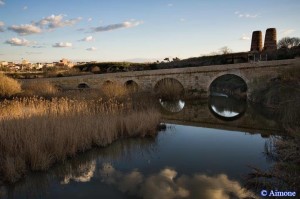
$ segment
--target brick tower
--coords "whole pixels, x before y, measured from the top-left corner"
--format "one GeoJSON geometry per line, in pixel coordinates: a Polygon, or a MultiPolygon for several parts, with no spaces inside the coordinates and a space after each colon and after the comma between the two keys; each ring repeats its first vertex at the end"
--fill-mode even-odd
{"type": "Polygon", "coordinates": [[[264,51],[273,51],[277,49],[277,33],[275,28],[268,28],[266,31],[265,39],[264,44],[264,51]]]}
{"type": "Polygon", "coordinates": [[[252,38],[251,47],[250,51],[260,51],[258,52],[262,51],[263,47],[262,49],[262,32],[260,31],[254,31],[252,34],[252,38]]]}

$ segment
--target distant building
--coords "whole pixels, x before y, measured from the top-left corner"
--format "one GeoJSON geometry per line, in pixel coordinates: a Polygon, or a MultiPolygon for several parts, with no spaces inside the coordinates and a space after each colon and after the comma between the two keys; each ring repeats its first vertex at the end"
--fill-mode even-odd
{"type": "Polygon", "coordinates": [[[32,65],[33,66],[28,60],[23,59],[21,63],[22,70],[23,69],[32,69],[32,65]]]}
{"type": "Polygon", "coordinates": [[[31,67],[38,69],[42,69],[43,68],[43,64],[41,63],[36,63],[31,65],[33,66],[31,67]]]}
{"type": "Polygon", "coordinates": [[[20,70],[22,68],[20,66],[16,65],[12,66],[9,68],[12,70],[20,70]]]}
{"type": "Polygon", "coordinates": [[[78,62],[75,64],[79,65],[83,65],[89,63],[87,62],[78,62]]]}
{"type": "Polygon", "coordinates": [[[1,67],[7,67],[8,66],[8,62],[6,61],[1,61],[0,64],[1,67]]]}
{"type": "Polygon", "coordinates": [[[54,62],[50,63],[46,63],[45,62],[44,67],[49,68],[54,67],[55,66],[54,62]]]}
{"type": "Polygon", "coordinates": [[[72,62],[67,59],[64,58],[60,60],[59,65],[60,66],[64,66],[73,67],[74,66],[73,62],[72,62]]]}
{"type": "Polygon", "coordinates": [[[53,62],[53,66],[59,66],[60,62],[53,62]]]}
{"type": "Polygon", "coordinates": [[[14,62],[8,62],[8,67],[12,67],[16,65],[15,64],[14,62]]]}

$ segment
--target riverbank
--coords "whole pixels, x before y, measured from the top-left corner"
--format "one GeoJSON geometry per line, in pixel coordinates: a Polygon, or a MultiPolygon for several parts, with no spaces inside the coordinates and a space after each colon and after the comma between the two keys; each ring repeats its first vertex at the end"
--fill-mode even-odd
{"type": "Polygon", "coordinates": [[[155,136],[160,122],[160,113],[152,106],[134,104],[134,99],[124,92],[116,92],[119,88],[108,88],[100,93],[90,92],[89,94],[80,92],[62,93],[49,85],[38,84],[34,87],[27,85],[22,87],[22,92],[9,95],[2,95],[2,97],[9,97],[10,100],[3,100],[0,104],[1,115],[0,116],[0,181],[11,183],[16,182],[30,171],[43,171],[48,169],[55,163],[64,161],[66,158],[76,156],[77,153],[86,151],[94,147],[104,147],[119,139],[131,137],[136,137],[155,136]],[[119,94],[118,97],[111,94],[119,94]]]}
{"type": "Polygon", "coordinates": [[[286,190],[300,190],[300,145],[299,147],[300,139],[300,114],[299,116],[300,108],[300,69],[296,70],[292,70],[288,71],[281,76],[271,81],[267,84],[257,89],[251,94],[250,99],[253,103],[257,103],[272,109],[272,114],[276,114],[277,121],[285,131],[285,136],[279,137],[274,137],[270,142],[266,143],[265,150],[266,157],[275,162],[273,166],[269,171],[262,171],[258,168],[254,168],[253,173],[249,174],[247,183],[249,187],[257,189],[272,189],[275,187],[286,190]]]}

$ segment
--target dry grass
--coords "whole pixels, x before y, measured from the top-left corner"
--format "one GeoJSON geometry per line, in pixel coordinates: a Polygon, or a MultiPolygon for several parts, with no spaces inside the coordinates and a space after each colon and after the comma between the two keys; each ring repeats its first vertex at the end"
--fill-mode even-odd
{"type": "Polygon", "coordinates": [[[105,85],[103,85],[103,87],[101,89],[103,96],[103,97],[110,98],[122,98],[128,96],[129,93],[125,86],[115,83],[109,83],[105,85]]]}
{"type": "Polygon", "coordinates": [[[21,92],[21,87],[19,83],[15,80],[4,75],[5,74],[0,73],[0,97],[9,97],[13,95],[21,92]]]}
{"type": "Polygon", "coordinates": [[[164,99],[171,99],[173,100],[182,98],[184,94],[184,89],[180,82],[177,81],[177,80],[169,78],[165,78],[165,79],[160,80],[156,85],[154,89],[158,97],[164,99]]]}
{"type": "Polygon", "coordinates": [[[140,111],[134,111],[129,107],[114,100],[105,101],[101,100],[72,100],[64,98],[48,100],[35,97],[33,98],[15,99],[11,101],[5,101],[1,103],[0,112],[0,178],[4,179],[9,182],[13,182],[19,179],[27,170],[46,170],[55,162],[62,161],[68,157],[76,155],[76,153],[88,150],[94,146],[106,146],[119,138],[143,136],[152,136],[156,134],[156,129],[159,123],[160,115],[155,109],[148,109],[140,111]]]}
{"type": "Polygon", "coordinates": [[[23,92],[22,95],[25,96],[35,96],[50,97],[55,96],[58,92],[58,90],[54,85],[47,81],[40,81],[36,80],[34,81],[25,82],[22,84],[22,88],[23,92]]]}

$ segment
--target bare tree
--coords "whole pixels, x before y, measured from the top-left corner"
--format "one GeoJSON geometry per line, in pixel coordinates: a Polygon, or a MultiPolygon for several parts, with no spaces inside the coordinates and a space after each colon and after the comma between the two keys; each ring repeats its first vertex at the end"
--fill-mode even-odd
{"type": "Polygon", "coordinates": [[[289,38],[291,37],[285,37],[281,39],[280,41],[279,39],[278,46],[279,49],[284,48],[288,48],[288,49],[298,46],[300,46],[300,38],[295,37],[289,38]]]}
{"type": "Polygon", "coordinates": [[[227,46],[225,46],[221,48],[220,47],[219,52],[222,54],[229,54],[233,52],[232,49],[231,49],[227,46]]]}
{"type": "Polygon", "coordinates": [[[168,57],[163,60],[170,62],[170,59],[168,57]]]}
{"type": "Polygon", "coordinates": [[[174,60],[172,61],[176,61],[174,62],[179,61],[181,60],[177,57],[176,57],[172,59],[174,60]]]}

